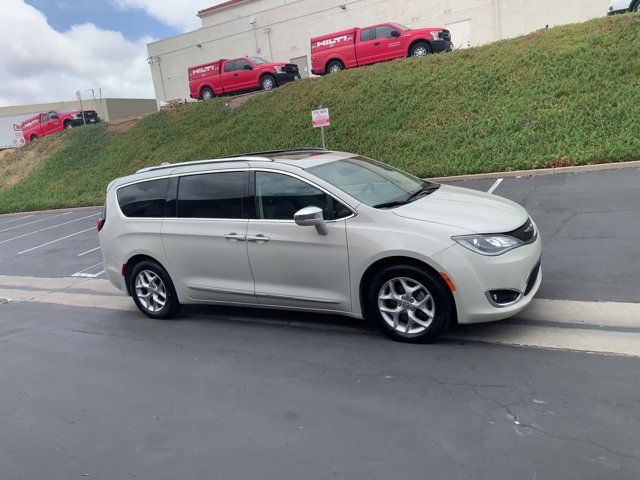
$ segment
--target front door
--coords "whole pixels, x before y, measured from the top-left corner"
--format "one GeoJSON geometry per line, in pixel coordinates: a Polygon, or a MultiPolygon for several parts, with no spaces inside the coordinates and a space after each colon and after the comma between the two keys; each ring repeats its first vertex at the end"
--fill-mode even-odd
{"type": "Polygon", "coordinates": [[[407,52],[405,52],[404,43],[401,37],[401,32],[396,28],[389,25],[382,25],[377,27],[376,28],[376,39],[374,43],[375,49],[375,61],[385,61],[406,56],[407,52]]]}
{"type": "Polygon", "coordinates": [[[236,62],[236,72],[237,76],[236,79],[238,82],[240,90],[245,90],[254,89],[258,87],[258,79],[254,70],[254,66],[246,59],[237,59],[236,62]]]}
{"type": "Polygon", "coordinates": [[[174,217],[165,218],[162,234],[166,254],[176,280],[190,298],[200,301],[235,303],[255,303],[253,279],[248,260],[245,238],[247,232],[246,195],[248,188],[248,173],[244,171],[219,171],[215,172],[180,176],[178,183],[176,213],[174,217]]]}
{"type": "Polygon", "coordinates": [[[247,245],[250,263],[254,278],[256,296],[260,304],[337,311],[351,311],[351,302],[345,219],[353,215],[350,210],[325,192],[297,177],[283,173],[255,171],[255,184],[256,220],[250,220],[247,235],[247,245]],[[328,235],[320,235],[314,227],[299,226],[293,221],[296,211],[309,206],[316,206],[323,209],[327,222],[328,235]]]}
{"type": "Polygon", "coordinates": [[[239,73],[236,69],[236,60],[230,60],[225,62],[223,66],[223,70],[221,75],[221,79],[225,93],[229,93],[231,92],[240,90],[241,88],[239,80],[239,73]]]}
{"type": "Polygon", "coordinates": [[[63,127],[58,115],[54,112],[49,112],[43,119],[42,129],[43,131],[43,135],[48,135],[63,129],[63,127]]]}

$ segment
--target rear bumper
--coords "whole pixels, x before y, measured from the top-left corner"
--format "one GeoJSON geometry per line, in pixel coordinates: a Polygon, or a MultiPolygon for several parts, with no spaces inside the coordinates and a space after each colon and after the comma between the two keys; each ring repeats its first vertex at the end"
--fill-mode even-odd
{"type": "Polygon", "coordinates": [[[292,82],[301,78],[300,74],[299,74],[280,73],[275,75],[276,80],[279,86],[287,83],[292,82]]]}
{"type": "Polygon", "coordinates": [[[430,43],[434,54],[435,53],[449,52],[453,51],[454,47],[452,42],[451,41],[439,40],[433,40],[430,43]]]}
{"type": "MultiPolygon", "coordinates": [[[[90,118],[86,118],[86,123],[87,125],[100,123],[100,118],[94,117],[90,118]]],[[[82,126],[85,124],[82,118],[78,118],[80,119],[75,119],[71,120],[71,121],[74,126],[82,126]]]]}

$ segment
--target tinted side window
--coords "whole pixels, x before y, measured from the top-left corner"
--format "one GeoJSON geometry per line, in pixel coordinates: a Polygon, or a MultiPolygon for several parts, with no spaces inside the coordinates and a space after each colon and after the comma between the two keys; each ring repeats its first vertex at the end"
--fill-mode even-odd
{"type": "Polygon", "coordinates": [[[376,38],[378,39],[393,38],[392,33],[393,31],[397,31],[397,30],[387,25],[382,26],[376,27],[376,38]]]}
{"type": "Polygon", "coordinates": [[[248,65],[250,66],[251,64],[246,60],[237,60],[236,63],[236,70],[242,70],[248,65]]]}
{"type": "Polygon", "coordinates": [[[275,173],[257,171],[256,176],[256,193],[257,213],[258,219],[277,220],[293,220],[296,212],[308,206],[315,206],[322,209],[326,220],[341,218],[351,215],[351,211],[346,207],[333,199],[330,195],[303,181],[287,175],[275,173]]]}
{"type": "Polygon", "coordinates": [[[186,176],[180,178],[178,190],[178,197],[177,216],[182,218],[243,219],[243,207],[245,192],[246,178],[244,172],[222,172],[216,173],[186,176]]]}
{"type": "Polygon", "coordinates": [[[224,69],[225,72],[231,72],[236,70],[236,61],[232,60],[231,61],[227,61],[225,64],[224,69]]]}
{"type": "Polygon", "coordinates": [[[362,30],[361,35],[361,41],[363,42],[373,40],[375,39],[375,29],[372,28],[368,29],[362,30]]]}
{"type": "Polygon", "coordinates": [[[120,207],[123,213],[126,217],[139,218],[161,218],[165,216],[165,208],[168,179],[161,179],[142,182],[117,189],[117,196],[120,207]]]}

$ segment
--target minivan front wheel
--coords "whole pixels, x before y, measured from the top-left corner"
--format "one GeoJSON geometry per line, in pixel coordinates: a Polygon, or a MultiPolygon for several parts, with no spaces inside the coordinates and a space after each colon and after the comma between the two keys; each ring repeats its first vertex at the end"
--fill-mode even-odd
{"type": "Polygon", "coordinates": [[[179,302],[172,282],[166,271],[158,263],[151,261],[143,261],[135,265],[129,277],[129,290],[136,305],[142,313],[153,319],[167,319],[173,317],[178,312],[181,307],[179,302]]]}
{"type": "Polygon", "coordinates": [[[452,307],[448,296],[441,282],[430,272],[411,265],[403,266],[389,266],[374,275],[366,296],[366,311],[384,332],[396,340],[415,343],[423,343],[434,341],[449,325],[452,315],[452,307]]]}

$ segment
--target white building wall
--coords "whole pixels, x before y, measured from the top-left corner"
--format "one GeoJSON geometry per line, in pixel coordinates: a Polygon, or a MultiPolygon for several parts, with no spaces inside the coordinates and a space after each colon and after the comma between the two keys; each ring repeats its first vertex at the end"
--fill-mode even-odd
{"type": "Polygon", "coordinates": [[[246,55],[258,55],[270,60],[289,61],[294,58],[310,55],[310,38],[319,35],[355,26],[362,26],[392,20],[414,27],[444,26],[451,29],[456,47],[475,46],[506,38],[510,38],[549,26],[580,22],[606,14],[609,1],[605,0],[248,0],[243,3],[201,14],[203,27],[195,31],[149,44],[148,51],[157,101],[189,98],[187,67],[223,58],[231,58],[246,55]]]}

